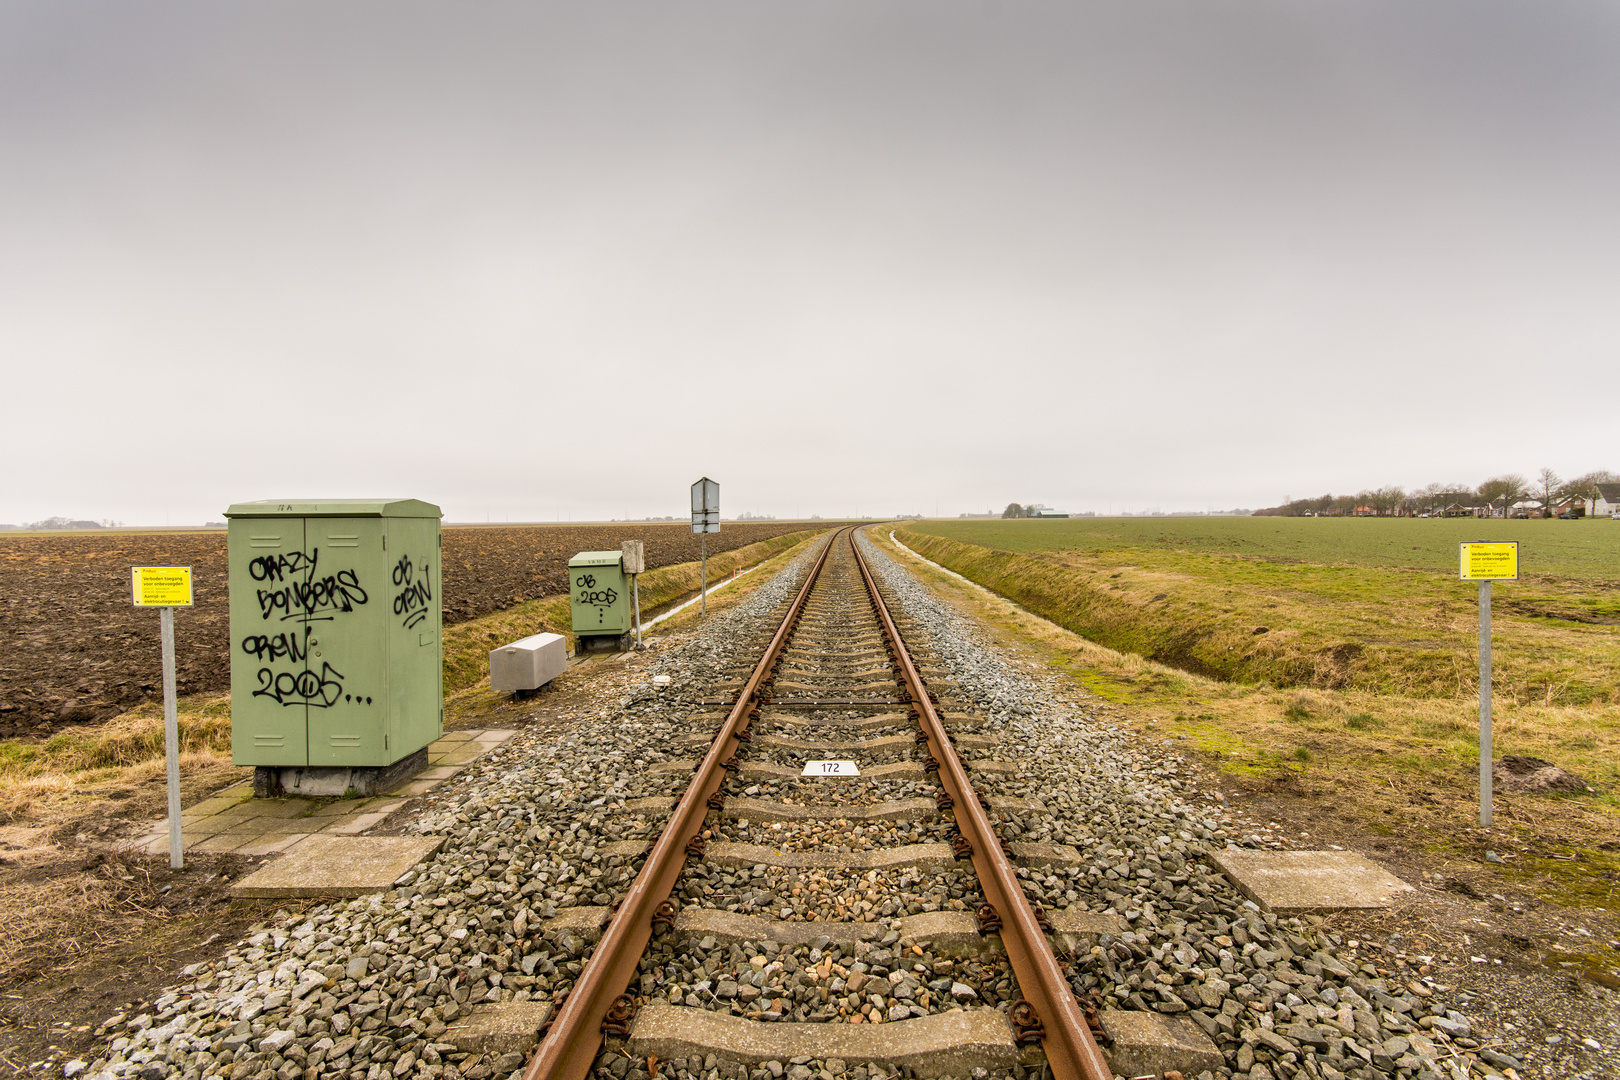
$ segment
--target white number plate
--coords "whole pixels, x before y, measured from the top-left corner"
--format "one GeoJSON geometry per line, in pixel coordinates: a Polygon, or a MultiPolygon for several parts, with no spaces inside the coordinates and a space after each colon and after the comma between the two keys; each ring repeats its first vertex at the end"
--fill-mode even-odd
{"type": "Polygon", "coordinates": [[[855,762],[848,760],[813,760],[806,763],[801,776],[859,776],[860,772],[855,762]]]}

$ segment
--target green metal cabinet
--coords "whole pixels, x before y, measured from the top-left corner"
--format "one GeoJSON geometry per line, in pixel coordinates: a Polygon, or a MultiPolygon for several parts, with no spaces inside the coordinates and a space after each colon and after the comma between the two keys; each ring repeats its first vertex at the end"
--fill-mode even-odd
{"type": "Polygon", "coordinates": [[[581,552],[569,561],[572,627],[577,636],[619,636],[633,629],[629,584],[622,569],[622,550],[581,552]]]}
{"type": "Polygon", "coordinates": [[[440,509],[418,500],[269,500],[235,504],[227,511],[231,649],[232,753],[237,766],[390,766],[442,735],[440,509]]]}

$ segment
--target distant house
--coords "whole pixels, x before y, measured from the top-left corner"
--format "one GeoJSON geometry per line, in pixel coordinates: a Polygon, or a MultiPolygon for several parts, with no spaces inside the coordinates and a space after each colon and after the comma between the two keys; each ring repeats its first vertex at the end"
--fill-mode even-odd
{"type": "Polygon", "coordinates": [[[1027,516],[1037,518],[1069,518],[1069,514],[1058,511],[1041,504],[1032,504],[1025,508],[1027,516]]]}
{"type": "Polygon", "coordinates": [[[1596,486],[1596,497],[1592,502],[1591,514],[1598,516],[1612,516],[1620,512],[1620,483],[1600,483],[1596,486]]]}

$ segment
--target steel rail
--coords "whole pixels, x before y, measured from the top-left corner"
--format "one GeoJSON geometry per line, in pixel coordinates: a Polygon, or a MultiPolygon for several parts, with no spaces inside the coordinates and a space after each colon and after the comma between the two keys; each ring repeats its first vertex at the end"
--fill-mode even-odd
{"type": "Polygon", "coordinates": [[[834,546],[853,526],[836,531],[823,549],[700,765],[690,786],[675,807],[636,878],[526,1068],[523,1080],[583,1080],[588,1076],[603,1039],[602,1026],[616,1000],[624,993],[650,939],[655,911],[669,895],[685,864],[687,844],[699,835],[708,810],[707,799],[718,790],[726,774],[725,762],[735,754],[741,733],[746,732],[761,682],[771,672],[834,546]]]}
{"type": "Polygon", "coordinates": [[[1048,1065],[1055,1080],[1111,1080],[1114,1075],[1092,1037],[1085,1017],[1061,970],[985,810],[971,783],[863,556],[851,536],[851,546],[881,624],[888,637],[919,716],[943,786],[952,799],[958,829],[971,846],[971,858],[985,897],[1000,917],[1002,941],[1022,993],[1035,1010],[1048,1065]]]}

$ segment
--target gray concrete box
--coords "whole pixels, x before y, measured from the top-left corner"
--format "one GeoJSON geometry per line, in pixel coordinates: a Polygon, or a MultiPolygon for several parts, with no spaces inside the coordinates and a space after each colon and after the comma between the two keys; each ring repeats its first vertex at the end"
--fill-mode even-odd
{"type": "Polygon", "coordinates": [[[541,632],[489,652],[491,688],[498,693],[510,693],[537,689],[565,671],[567,664],[566,640],[562,635],[541,632]]]}

